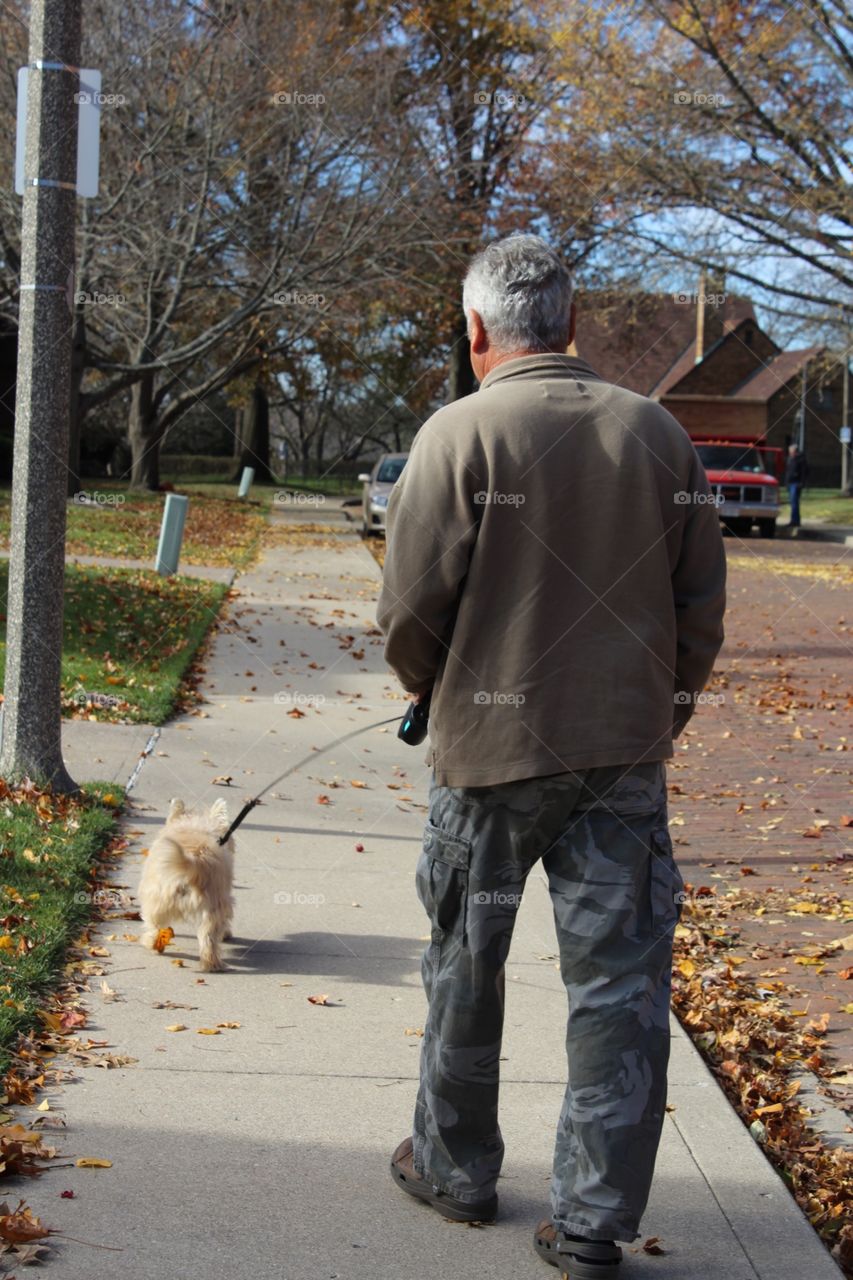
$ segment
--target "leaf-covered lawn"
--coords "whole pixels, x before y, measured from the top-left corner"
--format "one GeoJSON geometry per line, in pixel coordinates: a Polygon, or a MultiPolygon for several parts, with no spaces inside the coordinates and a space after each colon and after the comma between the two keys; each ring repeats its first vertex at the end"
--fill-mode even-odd
{"type": "Polygon", "coordinates": [[[0,779],[0,1073],[5,1072],[19,1034],[41,1026],[45,1000],[61,974],[67,950],[93,916],[94,885],[92,879],[95,860],[117,832],[117,812],[123,800],[121,788],[94,783],[76,798],[54,795],[30,784],[12,790],[0,779]]]}
{"type": "MultiPolygon", "coordinates": [[[[801,496],[801,517],[805,520],[817,520],[835,524],[853,526],[853,498],[840,496],[838,489],[815,489],[807,488],[801,496]]],[[[789,518],[789,509],[787,499],[787,489],[783,484],[780,495],[782,502],[782,524],[789,518]]]]}
{"type": "MultiPolygon", "coordinates": [[[[182,679],[218,612],[227,588],[222,584],[180,577],[164,578],[151,571],[111,569],[67,565],[62,672],[63,708],[65,716],[113,721],[162,723],[172,713],[178,700],[182,679]]],[[[0,619],[5,628],[8,565],[0,564],[0,619]]],[[[5,637],[0,645],[0,679],[5,669],[5,637]]]]}
{"type": "MultiPolygon", "coordinates": [[[[133,493],[94,482],[86,487],[86,492],[99,498],[95,506],[69,503],[66,548],[68,554],[154,560],[166,494],[133,493]]],[[[188,486],[180,491],[190,498],[181,556],[182,563],[243,568],[255,556],[266,521],[270,491],[259,491],[262,495],[258,502],[250,505],[211,486],[188,486]]],[[[0,547],[8,549],[11,508],[10,490],[0,490],[0,547]]]]}
{"type": "Polygon", "coordinates": [[[783,575],[805,578],[821,583],[833,589],[841,588],[847,590],[853,582],[853,566],[842,562],[843,548],[837,547],[838,559],[819,562],[794,560],[787,557],[770,556],[760,550],[751,550],[749,555],[727,552],[728,567],[782,580],[783,575]]]}

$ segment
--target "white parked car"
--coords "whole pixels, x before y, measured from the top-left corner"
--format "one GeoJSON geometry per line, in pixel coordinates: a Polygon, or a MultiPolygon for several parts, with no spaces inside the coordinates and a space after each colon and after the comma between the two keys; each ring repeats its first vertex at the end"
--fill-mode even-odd
{"type": "Polygon", "coordinates": [[[391,490],[401,474],[408,458],[408,453],[388,453],[380,456],[370,473],[359,474],[358,480],[364,484],[362,525],[365,535],[385,532],[386,512],[391,490]]]}

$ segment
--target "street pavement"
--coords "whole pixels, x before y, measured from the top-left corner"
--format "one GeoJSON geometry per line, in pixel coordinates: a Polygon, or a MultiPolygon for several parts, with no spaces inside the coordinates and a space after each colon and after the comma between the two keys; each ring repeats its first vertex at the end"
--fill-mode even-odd
{"type": "MultiPolygon", "coordinates": [[[[812,539],[823,541],[838,543],[848,547],[853,547],[853,529],[847,526],[832,524],[824,521],[806,520],[801,526],[797,535],[798,539],[807,540],[812,539]]],[[[783,527],[781,531],[784,536],[790,536],[790,532],[783,527]]]]}
{"type": "Polygon", "coordinates": [[[829,1092],[849,1110],[853,1105],[853,1086],[846,1082],[853,1065],[853,951],[836,945],[841,938],[853,946],[853,796],[851,792],[853,681],[853,547],[805,541],[776,543],[727,538],[730,582],[726,642],[708,692],[712,699],[697,715],[680,742],[670,768],[670,817],[676,850],[685,880],[714,890],[740,934],[737,950],[742,973],[778,986],[781,1001],[803,1021],[823,1018],[828,1026],[823,1055],[845,1081],[829,1092]]]}
{"type": "MultiPolygon", "coordinates": [[[[413,888],[428,781],[422,750],[400,744],[393,726],[368,728],[406,706],[385,667],[373,617],[379,569],[360,539],[342,526],[335,532],[280,532],[257,566],[239,577],[229,624],[218,631],[206,663],[203,706],[165,726],[152,744],[146,726],[67,725],[65,749],[75,778],[127,778],[141,749],[151,746],[136,783],[127,828],[133,843],[115,878],[131,891],[172,795],[205,806],[224,796],[234,811],[282,770],[308,755],[308,763],[253,810],[237,835],[236,921],[227,974],[198,974],[196,941],[183,927],[162,956],[122,936],[139,926],[123,919],[101,925],[106,980],[119,999],[107,999],[93,978],[87,1033],[138,1061],[117,1070],[74,1069],[75,1081],[48,1093],[50,1105],[68,1124],[61,1144],[68,1157],[91,1156],[113,1161],[111,1169],[62,1168],[24,1189],[35,1212],[76,1242],[56,1240],[49,1271],[54,1280],[190,1280],[421,1280],[522,1280],[552,1274],[530,1249],[533,1226],[546,1210],[551,1149],[564,1083],[565,995],[559,979],[548,895],[540,874],[531,874],[508,966],[507,1026],[503,1055],[502,1121],[507,1147],[498,1224],[480,1229],[450,1224],[391,1186],[388,1155],[409,1130],[425,1009],[418,971],[427,925],[413,888]],[[365,734],[337,747],[333,739],[361,726],[365,734]]],[[[837,1280],[840,1272],[675,1022],[670,1099],[654,1189],[640,1240],[626,1247],[625,1280],[837,1280]],[[661,1254],[641,1247],[658,1236],[661,1254]]]]}

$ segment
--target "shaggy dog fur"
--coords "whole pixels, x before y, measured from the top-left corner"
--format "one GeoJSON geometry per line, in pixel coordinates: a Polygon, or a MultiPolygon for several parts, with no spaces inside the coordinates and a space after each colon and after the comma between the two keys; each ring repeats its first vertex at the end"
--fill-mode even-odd
{"type": "Polygon", "coordinates": [[[202,972],[219,971],[227,968],[221,956],[221,944],[230,934],[233,911],[233,839],[220,846],[217,839],[227,830],[229,820],[225,800],[216,801],[208,813],[188,811],[180,800],[173,799],[164,828],[152,845],[145,863],[138,892],[144,929],[141,940],[144,946],[155,948],[160,930],[178,922],[187,922],[197,927],[202,972]]]}

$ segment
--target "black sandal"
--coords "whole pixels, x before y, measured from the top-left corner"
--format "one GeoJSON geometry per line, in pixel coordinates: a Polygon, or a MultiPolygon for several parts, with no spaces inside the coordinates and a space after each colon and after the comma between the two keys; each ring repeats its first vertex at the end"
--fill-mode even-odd
{"type": "Polygon", "coordinates": [[[553,1223],[547,1219],[539,1224],[534,1235],[534,1248],[538,1255],[550,1265],[557,1267],[572,1280],[614,1280],[618,1273],[618,1265],[622,1258],[622,1250],[611,1241],[595,1241],[570,1236],[554,1227],[553,1223]]]}

